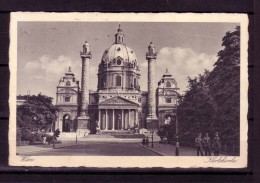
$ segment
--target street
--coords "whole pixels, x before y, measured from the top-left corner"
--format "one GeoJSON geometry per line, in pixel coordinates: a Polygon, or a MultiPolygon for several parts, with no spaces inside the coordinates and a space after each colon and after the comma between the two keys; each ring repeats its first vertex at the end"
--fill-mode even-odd
{"type": "Polygon", "coordinates": [[[151,151],[139,146],[136,142],[86,142],[83,144],[81,144],[64,147],[56,149],[52,149],[31,154],[33,156],[158,156],[157,154],[151,151]]]}

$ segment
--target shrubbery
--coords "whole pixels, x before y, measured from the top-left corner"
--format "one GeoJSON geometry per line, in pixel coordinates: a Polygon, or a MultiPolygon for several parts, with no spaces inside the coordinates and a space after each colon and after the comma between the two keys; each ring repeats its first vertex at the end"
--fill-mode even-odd
{"type": "Polygon", "coordinates": [[[31,144],[37,142],[42,142],[43,140],[43,134],[38,133],[34,133],[28,132],[27,133],[23,133],[21,137],[21,140],[24,141],[29,141],[30,143],[31,144]]]}

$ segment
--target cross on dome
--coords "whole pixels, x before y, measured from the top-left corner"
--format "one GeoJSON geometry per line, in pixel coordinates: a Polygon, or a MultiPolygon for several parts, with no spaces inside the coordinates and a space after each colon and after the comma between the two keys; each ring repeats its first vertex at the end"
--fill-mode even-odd
{"type": "Polygon", "coordinates": [[[119,22],[118,32],[122,32],[121,26],[119,22]]]}

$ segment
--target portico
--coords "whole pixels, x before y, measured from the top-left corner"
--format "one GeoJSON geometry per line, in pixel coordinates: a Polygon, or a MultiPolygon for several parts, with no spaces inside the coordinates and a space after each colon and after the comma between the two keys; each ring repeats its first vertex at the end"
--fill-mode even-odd
{"type": "Polygon", "coordinates": [[[139,125],[138,122],[138,104],[135,103],[131,101],[129,101],[119,96],[117,96],[100,103],[98,109],[99,118],[98,118],[101,130],[127,130],[133,128],[137,125],[139,125]]]}

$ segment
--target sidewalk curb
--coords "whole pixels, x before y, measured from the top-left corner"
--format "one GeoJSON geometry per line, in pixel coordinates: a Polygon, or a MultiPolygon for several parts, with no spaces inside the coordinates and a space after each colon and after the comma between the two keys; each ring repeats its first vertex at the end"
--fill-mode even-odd
{"type": "Polygon", "coordinates": [[[146,147],[140,144],[137,144],[142,147],[155,153],[161,156],[166,156],[166,155],[161,153],[157,151],[146,147]]]}
{"type": "Polygon", "coordinates": [[[78,145],[82,145],[84,143],[76,143],[78,144],[74,143],[76,144],[67,145],[59,147],[54,147],[51,149],[58,149],[62,148],[67,147],[78,145]]]}

